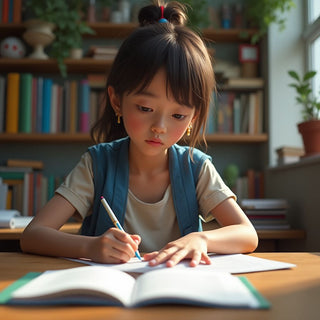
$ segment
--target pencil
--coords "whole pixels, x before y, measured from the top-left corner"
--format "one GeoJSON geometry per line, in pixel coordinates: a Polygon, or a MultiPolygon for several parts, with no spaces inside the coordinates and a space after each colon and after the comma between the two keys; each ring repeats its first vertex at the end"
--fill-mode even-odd
{"type": "MultiPolygon", "coordinates": [[[[104,207],[106,210],[115,227],[119,229],[120,230],[125,232],[118,220],[111,208],[104,197],[102,195],[101,197],[101,202],[104,207]]],[[[143,260],[142,259],[138,250],[134,252],[136,256],[139,260],[143,260]]]]}

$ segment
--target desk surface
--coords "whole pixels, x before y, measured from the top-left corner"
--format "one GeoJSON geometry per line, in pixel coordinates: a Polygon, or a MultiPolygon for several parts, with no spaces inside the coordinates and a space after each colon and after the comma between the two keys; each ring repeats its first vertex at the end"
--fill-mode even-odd
{"type": "MultiPolygon", "coordinates": [[[[133,309],[127,309],[116,307],[69,307],[65,306],[57,307],[18,307],[0,306],[1,319],[28,320],[47,319],[45,320],[55,319],[64,320],[68,319],[87,320],[103,319],[132,320],[150,319],[155,320],[171,319],[178,320],[200,320],[213,319],[217,320],[228,319],[265,320],[270,319],[275,320],[279,319],[284,320],[318,319],[319,314],[320,282],[320,253],[255,253],[254,256],[297,264],[297,267],[292,269],[245,274],[255,287],[272,303],[271,310],[254,310],[220,309],[185,306],[155,306],[133,309]]],[[[58,269],[76,267],[82,264],[62,259],[30,255],[19,253],[0,253],[0,290],[4,288],[18,278],[31,271],[43,271],[49,269],[58,269]]]]}

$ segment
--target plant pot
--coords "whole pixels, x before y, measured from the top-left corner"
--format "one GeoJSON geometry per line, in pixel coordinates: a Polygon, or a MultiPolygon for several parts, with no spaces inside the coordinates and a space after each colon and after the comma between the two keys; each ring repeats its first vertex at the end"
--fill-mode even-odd
{"type": "Polygon", "coordinates": [[[320,154],[320,120],[309,120],[311,121],[306,121],[298,124],[298,129],[302,137],[304,145],[305,152],[305,156],[310,156],[318,154],[320,154]]]}
{"type": "Polygon", "coordinates": [[[83,56],[83,49],[81,48],[72,48],[70,51],[70,58],[73,59],[81,59],[83,56]]]}
{"type": "Polygon", "coordinates": [[[45,46],[50,45],[55,38],[55,36],[52,32],[55,26],[54,24],[49,22],[35,19],[24,22],[27,29],[23,36],[24,40],[35,49],[29,56],[29,58],[42,59],[49,59],[48,55],[44,51],[45,46]]]}

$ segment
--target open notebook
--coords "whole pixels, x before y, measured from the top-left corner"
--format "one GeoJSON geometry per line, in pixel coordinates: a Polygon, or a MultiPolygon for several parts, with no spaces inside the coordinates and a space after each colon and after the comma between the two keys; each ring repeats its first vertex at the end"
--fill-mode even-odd
{"type": "Polygon", "coordinates": [[[47,272],[40,274],[36,273],[28,274],[0,293],[0,303],[24,305],[36,305],[71,304],[80,305],[84,304],[91,305],[110,305],[128,307],[137,307],[160,304],[186,304],[210,307],[248,308],[269,308],[269,304],[244,277],[237,277],[228,273],[199,270],[193,268],[181,270],[171,268],[158,270],[143,274],[136,279],[127,273],[115,269],[98,266],[84,266],[76,268],[47,272]]]}

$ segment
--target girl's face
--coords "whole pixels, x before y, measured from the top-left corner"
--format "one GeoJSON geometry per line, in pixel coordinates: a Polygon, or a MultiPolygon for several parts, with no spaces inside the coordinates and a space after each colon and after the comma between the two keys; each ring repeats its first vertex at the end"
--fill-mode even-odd
{"type": "Polygon", "coordinates": [[[114,102],[119,99],[112,99],[112,93],[113,89],[109,90],[110,100],[116,113],[121,115],[124,123],[125,128],[131,140],[131,146],[137,147],[141,153],[152,156],[162,153],[166,153],[168,148],[180,140],[185,133],[189,125],[193,122],[195,114],[195,108],[188,106],[179,104],[175,101],[171,92],[166,90],[166,72],[161,68],[155,75],[150,84],[141,93],[133,92],[129,94],[124,94],[121,102],[117,108],[114,102]]]}

